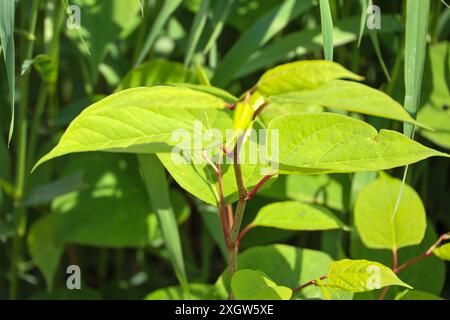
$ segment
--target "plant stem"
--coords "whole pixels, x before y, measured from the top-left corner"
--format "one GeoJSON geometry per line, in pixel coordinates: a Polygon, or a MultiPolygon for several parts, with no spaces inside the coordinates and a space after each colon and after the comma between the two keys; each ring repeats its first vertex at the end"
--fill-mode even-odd
{"type": "MultiPolygon", "coordinates": [[[[18,118],[18,128],[17,151],[15,181],[15,213],[14,217],[15,221],[15,233],[12,246],[11,271],[10,299],[17,299],[19,288],[19,274],[18,265],[21,258],[21,244],[26,228],[26,210],[22,207],[20,203],[26,187],[26,161],[27,139],[27,115],[29,91],[29,72],[21,78],[21,96],[19,113],[18,118]]],[[[36,28],[36,24],[38,12],[38,6],[39,0],[33,0],[31,10],[31,14],[28,20],[25,13],[27,8],[24,4],[22,8],[22,19],[29,22],[28,30],[30,34],[34,35],[36,28]]],[[[31,59],[34,47],[34,42],[29,40],[22,42],[23,48],[21,59],[23,61],[31,59]]]]}
{"type": "MultiPolygon", "coordinates": [[[[293,294],[295,294],[302,290],[303,289],[312,285],[316,285],[317,281],[317,279],[315,279],[308,282],[293,289],[293,294]]],[[[318,278],[321,280],[323,280],[327,278],[327,275],[325,275],[318,278]]]]}
{"type": "Polygon", "coordinates": [[[248,193],[245,187],[238,155],[242,139],[239,139],[234,150],[234,159],[233,166],[238,190],[239,198],[235,211],[232,228],[230,233],[228,245],[229,261],[229,267],[230,279],[238,268],[237,262],[238,256],[238,246],[239,244],[238,239],[243,216],[244,214],[246,203],[248,197],[248,193]]]}
{"type": "Polygon", "coordinates": [[[247,200],[249,200],[253,198],[259,190],[273,175],[267,175],[263,177],[259,183],[249,192],[247,196],[247,200]]]}

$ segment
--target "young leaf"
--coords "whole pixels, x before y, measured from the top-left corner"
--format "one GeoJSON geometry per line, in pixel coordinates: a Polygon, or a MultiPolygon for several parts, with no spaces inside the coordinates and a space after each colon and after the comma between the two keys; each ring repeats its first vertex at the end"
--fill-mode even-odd
{"type": "Polygon", "coordinates": [[[183,256],[178,227],[173,209],[169,197],[169,189],[167,179],[164,168],[161,164],[156,155],[138,155],[139,162],[142,170],[142,174],[153,208],[156,212],[165,246],[169,254],[170,259],[176,275],[185,294],[189,295],[189,287],[184,264],[183,256]]]}
{"type": "Polygon", "coordinates": [[[277,34],[291,21],[310,8],[314,4],[312,0],[297,1],[295,0],[288,0],[281,3],[272,9],[246,31],[227,53],[218,67],[212,80],[212,83],[220,87],[226,87],[233,79],[236,75],[239,69],[254,51],[266,43],[277,34]]]}
{"type": "Polygon", "coordinates": [[[327,285],[351,292],[360,292],[369,291],[382,288],[386,286],[396,285],[406,287],[412,289],[409,285],[400,280],[392,270],[385,266],[379,263],[366,260],[354,260],[344,259],[332,263],[327,278],[327,285]]]}
{"type": "Polygon", "coordinates": [[[447,243],[433,250],[433,254],[434,254],[441,259],[444,260],[450,261],[450,243],[447,243]]]}
{"type": "Polygon", "coordinates": [[[329,2],[329,0],[319,0],[320,11],[321,19],[321,23],[323,38],[325,58],[326,60],[331,61],[333,60],[333,24],[331,12],[329,2]]]}
{"type": "MultiPolygon", "coordinates": [[[[158,153],[158,157],[171,175],[180,186],[198,198],[207,203],[213,205],[217,205],[219,199],[217,174],[212,166],[204,159],[187,158],[176,153],[158,153]]],[[[259,183],[265,175],[263,166],[258,159],[253,163],[249,157],[262,153],[265,146],[258,143],[254,137],[250,137],[241,147],[241,153],[246,155],[247,159],[241,156],[241,168],[246,188],[250,190],[259,183]]],[[[234,203],[238,198],[238,192],[232,164],[224,159],[221,166],[224,199],[226,204],[234,203]]],[[[274,176],[265,185],[266,188],[276,177],[274,176]]]]}
{"type": "MultiPolygon", "coordinates": [[[[386,130],[377,131],[371,126],[365,122],[341,115],[329,113],[321,113],[317,114],[293,114],[279,117],[273,120],[269,127],[269,138],[271,130],[277,130],[279,137],[278,155],[269,157],[274,162],[280,162],[280,173],[291,173],[295,172],[312,173],[349,172],[382,170],[392,168],[419,161],[429,157],[436,156],[450,157],[450,155],[433,150],[407,138],[402,134],[394,131],[386,130]]],[[[268,150],[274,149],[272,143],[278,142],[269,140],[268,145],[268,150]]]]}
{"type": "Polygon", "coordinates": [[[236,272],[231,280],[231,287],[234,295],[237,300],[289,300],[292,295],[292,291],[290,288],[279,286],[266,275],[262,272],[257,270],[241,270],[236,272]]]}
{"type": "Polygon", "coordinates": [[[302,203],[295,201],[288,201],[284,202],[277,202],[264,206],[257,214],[255,220],[250,224],[255,227],[271,227],[288,230],[306,231],[307,230],[326,230],[342,228],[345,225],[328,210],[322,207],[302,203]]]}
{"type": "Polygon", "coordinates": [[[308,61],[306,60],[280,65],[264,73],[257,83],[256,87],[260,93],[266,97],[277,95],[294,91],[298,91],[308,89],[313,89],[331,80],[346,78],[354,80],[362,80],[363,78],[353,73],[336,63],[329,61],[318,60],[308,61]]]}
{"type": "MultiPolygon", "coordinates": [[[[75,152],[98,151],[113,151],[137,153],[146,153],[167,152],[180,142],[173,138],[173,133],[181,129],[189,135],[189,141],[183,141],[193,146],[193,139],[210,127],[222,130],[232,127],[231,117],[225,109],[225,102],[211,95],[185,88],[160,86],[160,87],[128,89],[112,95],[86,108],[71,124],[64,134],[56,147],[36,164],[35,168],[44,162],[56,157],[75,152]]],[[[209,145],[206,141],[204,145],[209,145]]]]}
{"type": "Polygon", "coordinates": [[[416,121],[408,114],[400,104],[390,97],[382,92],[362,84],[350,81],[340,80],[333,80],[313,89],[291,92],[279,95],[269,98],[269,101],[279,104],[290,104],[294,106],[298,103],[304,105],[318,105],[329,108],[377,116],[412,123],[416,121]]]}
{"type": "Polygon", "coordinates": [[[2,48],[5,64],[10,95],[11,109],[11,119],[8,137],[8,146],[11,140],[14,128],[14,112],[15,90],[15,56],[14,33],[15,1],[9,0],[0,0],[0,44],[2,48]]]}
{"type": "Polygon", "coordinates": [[[424,207],[420,198],[413,188],[407,185],[404,186],[403,193],[398,209],[393,221],[391,222],[392,214],[392,210],[395,205],[402,183],[400,180],[392,178],[383,173],[379,178],[367,185],[359,194],[356,201],[354,214],[355,216],[355,225],[359,235],[366,246],[370,248],[385,249],[397,249],[408,246],[419,244],[422,240],[424,236],[426,227],[426,216],[424,207]]]}

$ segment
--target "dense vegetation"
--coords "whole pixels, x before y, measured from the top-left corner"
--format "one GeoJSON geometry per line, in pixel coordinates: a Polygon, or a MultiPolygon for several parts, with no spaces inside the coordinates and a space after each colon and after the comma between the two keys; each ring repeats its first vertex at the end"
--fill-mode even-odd
{"type": "Polygon", "coordinates": [[[449,167],[450,131],[450,10],[444,1],[232,0],[71,0],[0,0],[0,285],[0,298],[107,299],[433,299],[450,298],[450,287],[446,278],[450,255],[450,202],[449,167]],[[174,155],[174,146],[183,149],[174,155]]]}

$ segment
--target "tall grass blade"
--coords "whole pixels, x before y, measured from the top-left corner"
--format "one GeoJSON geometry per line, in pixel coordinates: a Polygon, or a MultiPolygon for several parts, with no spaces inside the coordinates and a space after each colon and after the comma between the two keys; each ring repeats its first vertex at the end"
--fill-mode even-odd
{"type": "Polygon", "coordinates": [[[301,1],[295,0],[286,0],[272,9],[250,27],[227,53],[218,67],[211,82],[216,86],[225,87],[234,79],[240,68],[244,65],[251,54],[270,40],[283,29],[285,28],[288,23],[310,8],[314,2],[313,0],[305,0],[301,1]]]}
{"type": "Polygon", "coordinates": [[[220,35],[222,31],[231,8],[235,1],[236,0],[224,0],[220,1],[215,1],[215,5],[212,11],[212,18],[211,16],[213,32],[211,34],[203,51],[204,55],[210,51],[220,35]]]}
{"type": "Polygon", "coordinates": [[[181,286],[185,294],[189,294],[188,280],[186,275],[178,226],[176,220],[169,196],[169,188],[164,168],[156,155],[150,154],[140,154],[138,157],[142,172],[143,179],[147,189],[152,206],[157,215],[163,239],[176,275],[181,286]]]}
{"type": "Polygon", "coordinates": [[[8,139],[8,146],[9,146],[14,129],[14,116],[15,110],[14,106],[15,96],[15,57],[14,34],[14,29],[15,1],[11,0],[0,0],[0,43],[3,49],[3,54],[6,68],[6,72],[8,80],[8,84],[10,92],[11,114],[11,118],[8,139]]]}
{"type": "Polygon", "coordinates": [[[207,21],[208,13],[210,5],[210,0],[203,0],[200,7],[195,16],[194,21],[191,28],[190,33],[187,44],[187,48],[185,57],[184,62],[185,67],[188,67],[190,64],[195,51],[207,21]]]}
{"type": "Polygon", "coordinates": [[[364,32],[366,24],[367,12],[368,4],[368,0],[360,0],[361,9],[360,26],[358,40],[357,46],[360,47],[361,41],[364,34],[364,32]]]}
{"type": "Polygon", "coordinates": [[[151,30],[146,39],[143,47],[135,63],[135,67],[136,66],[142,63],[152,47],[154,43],[164,26],[171,16],[173,12],[177,9],[182,2],[182,0],[171,0],[169,1],[164,1],[163,6],[156,19],[151,29],[151,30]]]}
{"type": "Polygon", "coordinates": [[[377,32],[376,30],[370,30],[369,33],[371,40],[373,46],[378,60],[383,71],[386,77],[389,82],[391,81],[391,78],[388,70],[382,55],[377,32]]]}
{"type": "MultiPolygon", "coordinates": [[[[418,111],[419,105],[426,51],[426,41],[428,29],[428,22],[430,6],[430,0],[407,0],[406,19],[405,48],[405,68],[404,72],[405,80],[405,94],[404,105],[407,112],[415,119],[418,111]]],[[[392,217],[393,220],[398,209],[403,189],[406,180],[408,169],[406,165],[401,186],[392,217]]],[[[406,136],[413,138],[415,131],[415,124],[404,123],[403,131],[406,136]]]]}
{"type": "Polygon", "coordinates": [[[323,41],[325,59],[332,61],[333,59],[333,24],[331,12],[329,2],[329,0],[320,0],[319,4],[320,8],[321,22],[323,41]]]}

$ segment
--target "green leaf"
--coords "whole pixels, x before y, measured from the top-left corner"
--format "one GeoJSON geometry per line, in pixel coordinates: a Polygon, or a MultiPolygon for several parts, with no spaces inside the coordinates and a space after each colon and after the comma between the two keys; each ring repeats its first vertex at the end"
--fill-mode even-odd
{"type": "Polygon", "coordinates": [[[218,67],[212,80],[212,83],[220,87],[225,87],[233,80],[240,68],[254,51],[265,44],[277,34],[291,21],[310,8],[314,4],[312,0],[299,1],[293,0],[286,0],[275,7],[268,12],[252,25],[239,39],[227,53],[218,67]]]}
{"type": "Polygon", "coordinates": [[[450,261],[450,243],[448,243],[436,248],[432,251],[433,253],[434,254],[441,259],[444,260],[450,261]]]}
{"type": "Polygon", "coordinates": [[[240,270],[236,272],[231,280],[231,287],[234,295],[237,300],[289,300],[292,295],[292,291],[290,288],[279,286],[266,275],[262,272],[257,270],[240,270]]]}
{"type": "Polygon", "coordinates": [[[269,188],[263,190],[258,194],[270,198],[281,200],[293,200],[326,206],[326,207],[338,210],[343,211],[346,205],[345,202],[346,194],[350,188],[350,181],[346,175],[287,175],[279,176],[269,188]]]}
{"type": "Polygon", "coordinates": [[[78,172],[76,174],[62,178],[47,184],[41,185],[33,189],[27,194],[23,197],[22,202],[22,206],[34,206],[43,205],[58,197],[68,193],[77,191],[85,187],[85,185],[82,179],[82,175],[78,172]]]}
{"type": "MultiPolygon", "coordinates": [[[[401,279],[418,290],[424,291],[438,295],[441,293],[445,283],[445,262],[432,255],[398,272],[401,279]]],[[[351,233],[350,252],[352,259],[366,259],[379,262],[385,265],[392,265],[392,254],[391,250],[369,249],[364,245],[356,232],[351,233]]],[[[415,258],[425,252],[435,243],[438,236],[430,220],[423,240],[419,245],[405,247],[399,250],[398,259],[398,265],[404,264],[410,260],[415,258]]],[[[386,297],[388,299],[392,299],[401,289],[395,287],[390,289],[386,297]]],[[[378,298],[375,292],[373,299],[378,298]]]]}
{"type": "Polygon", "coordinates": [[[288,201],[284,202],[276,202],[263,207],[258,213],[255,220],[250,224],[255,227],[271,227],[288,230],[306,231],[307,230],[326,230],[342,228],[345,225],[328,210],[322,207],[302,203],[294,201],[288,201]]]}
{"type": "MultiPolygon", "coordinates": [[[[365,122],[341,115],[329,113],[321,113],[317,114],[293,114],[279,117],[273,120],[269,127],[269,139],[272,135],[270,130],[278,130],[279,140],[278,156],[269,155],[274,164],[280,163],[280,173],[290,173],[294,172],[313,173],[346,172],[369,171],[388,169],[419,161],[432,156],[439,156],[450,157],[450,155],[445,154],[429,148],[409,139],[400,133],[388,130],[382,130],[378,132],[371,126],[365,122]]],[[[271,144],[278,142],[269,140],[268,145],[268,150],[275,149],[271,144]]]]}
{"type": "MultiPolygon", "coordinates": [[[[290,288],[294,288],[311,280],[326,275],[333,260],[325,253],[319,251],[307,249],[303,249],[281,244],[250,248],[239,255],[238,266],[240,270],[246,269],[255,270],[259,270],[265,274],[278,285],[290,288]]],[[[226,299],[230,290],[230,283],[228,271],[226,269],[216,284],[216,293],[220,299],[226,299]]],[[[314,286],[310,286],[300,291],[294,298],[309,299],[323,299],[323,294],[320,289],[314,286]]],[[[352,294],[344,291],[332,291],[332,299],[351,299],[352,294]]]]}
{"type": "Polygon", "coordinates": [[[184,263],[182,250],[179,233],[174,211],[169,196],[169,189],[167,179],[164,168],[156,156],[157,155],[138,155],[139,162],[142,170],[142,174],[151,203],[153,208],[156,212],[163,240],[176,275],[185,293],[189,295],[189,288],[184,263]]]}
{"type": "Polygon", "coordinates": [[[394,285],[403,286],[412,289],[409,285],[400,280],[392,270],[380,263],[366,260],[357,260],[343,259],[332,263],[327,278],[327,285],[351,292],[364,292],[382,288],[382,287],[394,285]]]}
{"type": "Polygon", "coordinates": [[[253,118],[254,112],[253,106],[247,101],[240,101],[238,102],[237,102],[235,110],[233,115],[233,119],[234,129],[237,131],[242,130],[242,132],[245,132],[249,128],[253,118]]]}
{"type": "MultiPolygon", "coordinates": [[[[182,130],[189,135],[187,143],[193,146],[193,140],[211,127],[224,130],[232,126],[229,112],[224,111],[225,105],[224,101],[211,95],[185,88],[158,86],[160,87],[128,89],[112,95],[86,108],[71,124],[64,134],[56,147],[49,153],[39,160],[35,167],[53,158],[70,153],[92,151],[101,151],[143,153],[169,152],[180,142],[173,138],[173,133],[182,130]],[[196,126],[201,124],[200,132],[196,126]]],[[[209,145],[208,141],[203,145],[209,145]]]]}
{"type": "Polygon", "coordinates": [[[126,89],[136,87],[148,87],[156,85],[174,83],[183,82],[196,83],[196,77],[194,73],[184,68],[183,64],[166,60],[156,59],[144,63],[136,68],[130,71],[123,79],[116,90],[116,92],[126,89]]]}
{"type": "Polygon", "coordinates": [[[333,61],[333,24],[331,12],[329,2],[329,0],[319,0],[320,13],[321,17],[321,26],[322,30],[324,47],[325,59],[329,61],[333,61]]]}
{"type": "Polygon", "coordinates": [[[22,64],[22,68],[21,75],[22,75],[29,71],[30,67],[33,66],[40,76],[43,81],[47,83],[52,83],[56,82],[57,78],[57,69],[49,56],[45,54],[40,54],[31,60],[27,60],[22,64]]]}
{"type": "Polygon", "coordinates": [[[426,227],[426,216],[424,207],[418,194],[408,185],[404,185],[402,197],[399,204],[397,212],[392,221],[392,214],[402,183],[400,180],[392,178],[383,173],[379,178],[367,185],[359,194],[356,201],[354,214],[356,228],[364,243],[368,248],[387,249],[397,249],[408,246],[419,244],[422,240],[424,236],[426,227]]]}
{"type": "Polygon", "coordinates": [[[14,128],[14,112],[15,90],[15,56],[14,33],[15,2],[10,0],[0,0],[0,44],[2,48],[5,63],[6,67],[6,71],[10,95],[11,111],[11,119],[8,137],[8,146],[11,140],[14,128]]]}
{"type": "Polygon", "coordinates": [[[332,80],[346,78],[356,80],[362,80],[363,78],[351,72],[340,65],[331,61],[315,60],[306,60],[280,65],[264,73],[257,83],[256,87],[260,93],[267,97],[297,91],[316,88],[323,84],[332,80]]]}
{"type": "Polygon", "coordinates": [[[163,28],[174,12],[180,5],[184,1],[180,0],[172,0],[170,1],[164,1],[163,5],[156,18],[152,26],[150,31],[147,36],[143,47],[135,63],[135,67],[136,66],[142,63],[152,47],[155,41],[160,34],[163,28]]]}
{"type": "Polygon", "coordinates": [[[292,92],[272,97],[269,101],[279,104],[289,103],[294,105],[298,103],[305,105],[318,105],[329,108],[377,116],[407,122],[414,123],[414,119],[406,112],[402,106],[390,97],[382,92],[362,84],[354,82],[341,80],[333,80],[311,90],[307,90],[292,92]]]}
{"type": "Polygon", "coordinates": [[[60,239],[55,226],[55,221],[51,215],[47,215],[33,224],[29,232],[27,240],[28,244],[28,248],[34,264],[40,269],[44,276],[49,290],[53,289],[54,278],[60,262],[61,257],[64,251],[64,242],[60,239]]]}
{"type": "Polygon", "coordinates": [[[144,299],[147,300],[211,300],[211,292],[214,288],[212,285],[200,283],[191,283],[189,286],[190,295],[186,295],[183,291],[180,286],[172,286],[164,288],[159,289],[148,294],[144,299]]]}

